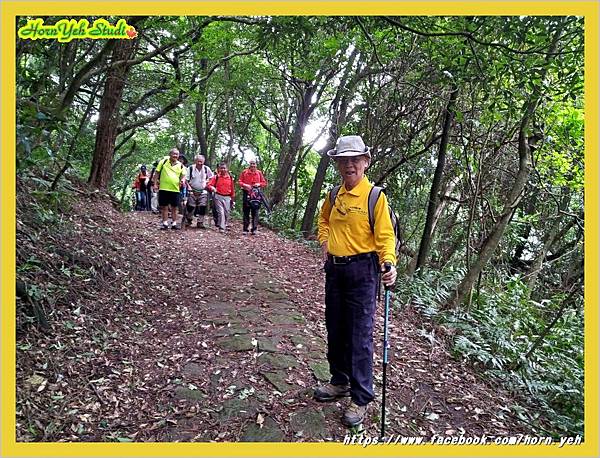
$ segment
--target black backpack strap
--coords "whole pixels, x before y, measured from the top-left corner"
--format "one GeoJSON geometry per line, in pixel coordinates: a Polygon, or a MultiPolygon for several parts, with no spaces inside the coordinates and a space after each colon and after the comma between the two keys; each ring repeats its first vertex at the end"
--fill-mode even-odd
{"type": "Polygon", "coordinates": [[[374,226],[375,222],[374,219],[374,215],[375,207],[380,196],[382,192],[385,192],[383,188],[378,186],[373,186],[369,192],[368,201],[368,214],[369,224],[372,232],[374,233],[374,226]]]}
{"type": "Polygon", "coordinates": [[[191,181],[192,179],[193,170],[193,166],[191,165],[188,167],[189,175],[188,181],[191,181]]]}
{"type": "Polygon", "coordinates": [[[158,165],[160,165],[160,171],[157,172],[157,175],[159,179],[163,168],[165,164],[169,159],[169,157],[168,157],[163,160],[163,161],[158,164],[156,168],[158,168],[158,165]]]}
{"type": "Polygon", "coordinates": [[[331,213],[331,209],[332,211],[334,205],[335,199],[337,196],[341,187],[341,185],[337,185],[330,191],[329,196],[329,202],[330,204],[329,213],[331,213]]]}

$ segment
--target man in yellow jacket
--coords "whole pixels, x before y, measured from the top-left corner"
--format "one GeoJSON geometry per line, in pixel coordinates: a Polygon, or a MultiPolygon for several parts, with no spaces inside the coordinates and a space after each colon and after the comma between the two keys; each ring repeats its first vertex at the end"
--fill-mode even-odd
{"type": "Polygon", "coordinates": [[[331,376],[330,383],[316,389],[314,395],[316,400],[324,402],[333,401],[340,397],[351,396],[351,403],[342,416],[342,422],[349,427],[361,424],[366,416],[368,404],[374,399],[373,384],[373,329],[376,300],[380,271],[385,272],[384,264],[390,264],[390,269],[381,276],[385,285],[392,285],[396,278],[395,237],[385,194],[381,193],[374,210],[374,227],[372,231],[368,216],[368,197],[373,186],[365,176],[365,170],[370,165],[371,155],[360,136],[353,135],[340,137],[335,148],[326,153],[334,160],[343,182],[332,204],[327,197],[320,211],[318,226],[318,239],[322,248],[326,281],[325,285],[326,323],[328,338],[328,350],[327,355],[331,376]]]}

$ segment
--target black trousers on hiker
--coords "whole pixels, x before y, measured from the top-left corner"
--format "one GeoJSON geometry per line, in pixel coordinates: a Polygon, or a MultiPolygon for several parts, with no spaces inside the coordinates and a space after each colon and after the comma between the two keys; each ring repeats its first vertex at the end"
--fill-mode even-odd
{"type": "Polygon", "coordinates": [[[250,205],[248,192],[244,190],[243,193],[243,201],[242,205],[243,215],[243,232],[248,232],[250,224],[250,217],[252,217],[252,232],[255,233],[257,229],[258,221],[259,216],[258,215],[260,208],[254,208],[250,205]]]}
{"type": "Polygon", "coordinates": [[[150,186],[147,186],[146,193],[146,206],[145,210],[147,211],[151,211],[152,210],[151,206],[152,194],[152,190],[150,186]]]}
{"type": "Polygon", "coordinates": [[[331,378],[330,383],[334,385],[350,384],[351,399],[359,406],[366,405],[374,399],[373,382],[373,331],[377,289],[379,278],[378,256],[374,253],[369,253],[349,257],[339,258],[330,255],[325,264],[326,281],[325,286],[326,322],[328,346],[327,356],[330,368],[331,378]]]}

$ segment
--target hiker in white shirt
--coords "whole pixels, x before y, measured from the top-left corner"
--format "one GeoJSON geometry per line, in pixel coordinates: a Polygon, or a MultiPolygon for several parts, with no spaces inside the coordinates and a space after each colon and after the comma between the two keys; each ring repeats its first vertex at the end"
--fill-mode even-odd
{"type": "Polygon", "coordinates": [[[210,168],[205,163],[205,158],[202,154],[195,157],[195,165],[188,166],[187,174],[188,192],[186,225],[190,227],[194,215],[197,216],[197,228],[206,228],[204,221],[208,204],[208,192],[206,189],[207,182],[214,174],[210,168]]]}

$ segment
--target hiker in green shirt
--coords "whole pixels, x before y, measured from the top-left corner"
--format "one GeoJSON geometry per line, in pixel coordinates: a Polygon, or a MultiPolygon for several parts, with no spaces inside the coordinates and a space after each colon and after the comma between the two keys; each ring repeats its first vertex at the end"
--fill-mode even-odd
{"type": "Polygon", "coordinates": [[[168,221],[169,206],[172,214],[171,229],[180,229],[177,225],[177,214],[180,198],[180,188],[185,182],[185,169],[183,165],[179,160],[179,151],[176,147],[169,152],[169,157],[159,162],[156,168],[156,172],[155,187],[158,187],[158,199],[161,212],[162,222],[161,229],[165,230],[169,228],[168,221]]]}

